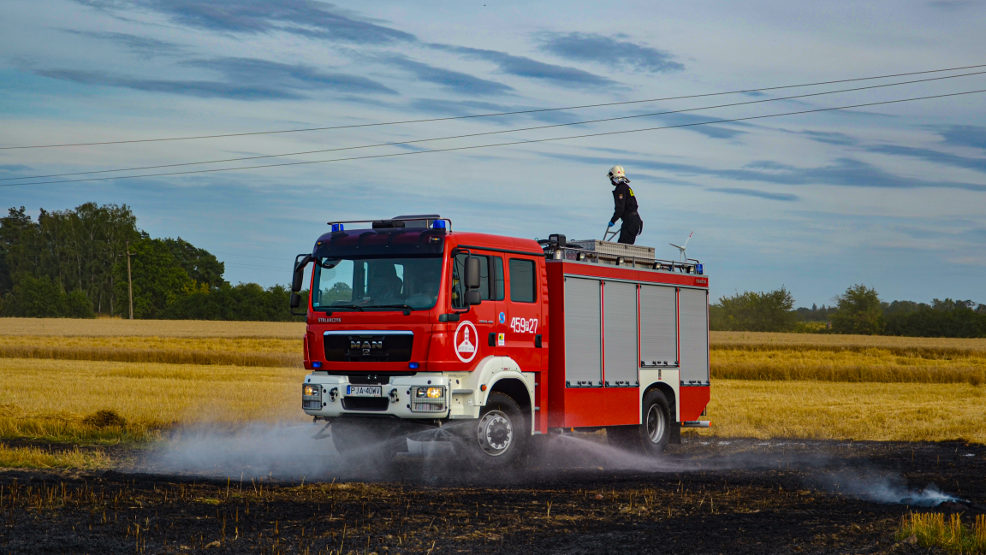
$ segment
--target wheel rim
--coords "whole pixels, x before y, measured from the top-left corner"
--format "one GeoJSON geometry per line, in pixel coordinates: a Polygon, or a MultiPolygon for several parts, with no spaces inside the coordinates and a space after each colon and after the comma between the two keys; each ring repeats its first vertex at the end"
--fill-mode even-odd
{"type": "Polygon", "coordinates": [[[478,440],[483,452],[491,456],[499,456],[509,450],[513,439],[513,428],[510,420],[504,412],[497,410],[493,410],[482,416],[479,422],[478,431],[478,440]]]}
{"type": "Polygon", "coordinates": [[[656,404],[652,404],[648,410],[646,421],[646,428],[648,440],[655,444],[659,444],[664,434],[666,424],[664,411],[656,404]]]}

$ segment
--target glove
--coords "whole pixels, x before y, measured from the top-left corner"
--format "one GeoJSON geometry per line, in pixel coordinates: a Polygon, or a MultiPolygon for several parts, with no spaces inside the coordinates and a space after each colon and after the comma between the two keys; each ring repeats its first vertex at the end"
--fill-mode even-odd
{"type": "Polygon", "coordinates": [[[615,224],[615,222],[609,221],[607,227],[610,228],[614,226],[615,224]]]}

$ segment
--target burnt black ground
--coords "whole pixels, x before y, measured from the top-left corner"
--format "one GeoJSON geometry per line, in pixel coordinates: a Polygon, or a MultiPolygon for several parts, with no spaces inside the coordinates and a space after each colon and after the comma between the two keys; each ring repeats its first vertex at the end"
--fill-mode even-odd
{"type": "Polygon", "coordinates": [[[986,511],[986,446],[955,442],[935,443],[721,440],[687,436],[657,462],[609,449],[597,436],[550,438],[524,470],[500,471],[465,469],[444,457],[406,456],[386,470],[376,468],[371,456],[357,461],[359,481],[341,470],[312,480],[201,477],[185,473],[156,474],[137,464],[126,470],[87,472],[0,470],[0,552],[125,552],[172,553],[203,550],[222,552],[470,552],[881,553],[921,553],[927,550],[893,537],[902,516],[912,511],[959,513],[967,520],[986,511]],[[914,505],[929,484],[958,499],[931,507],[914,505]]]}

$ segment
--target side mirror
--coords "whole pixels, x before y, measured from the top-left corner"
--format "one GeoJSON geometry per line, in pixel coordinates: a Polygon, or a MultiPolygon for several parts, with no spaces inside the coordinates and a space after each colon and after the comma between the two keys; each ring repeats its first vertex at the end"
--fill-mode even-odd
{"type": "MultiPolygon", "coordinates": [[[[304,270],[307,265],[312,259],[311,255],[305,254],[299,254],[296,258],[294,266],[292,281],[292,286],[291,288],[292,292],[298,292],[302,289],[304,277],[304,270]]],[[[296,305],[292,305],[293,308],[296,305]]]]}
{"type": "Polygon", "coordinates": [[[301,304],[301,295],[293,291],[290,296],[290,309],[297,309],[301,304]]]}
{"type": "Polygon", "coordinates": [[[471,256],[466,258],[465,277],[465,282],[466,286],[465,299],[467,305],[477,305],[481,303],[481,294],[480,290],[481,280],[481,276],[480,259],[471,256]]]}
{"type": "Polygon", "coordinates": [[[479,288],[481,283],[481,279],[480,262],[479,258],[470,256],[466,259],[465,278],[466,288],[470,290],[479,288]]]}

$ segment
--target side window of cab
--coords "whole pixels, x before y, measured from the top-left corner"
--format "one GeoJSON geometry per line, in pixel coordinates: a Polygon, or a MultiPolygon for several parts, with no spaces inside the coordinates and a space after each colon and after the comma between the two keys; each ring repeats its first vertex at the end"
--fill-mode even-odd
{"type": "MultiPolygon", "coordinates": [[[[503,259],[498,256],[472,254],[471,256],[480,260],[480,292],[482,300],[504,300],[504,282],[503,259]]],[[[465,304],[465,289],[464,276],[466,260],[469,255],[465,253],[459,253],[454,256],[451,286],[452,308],[467,308],[465,304]]]]}

